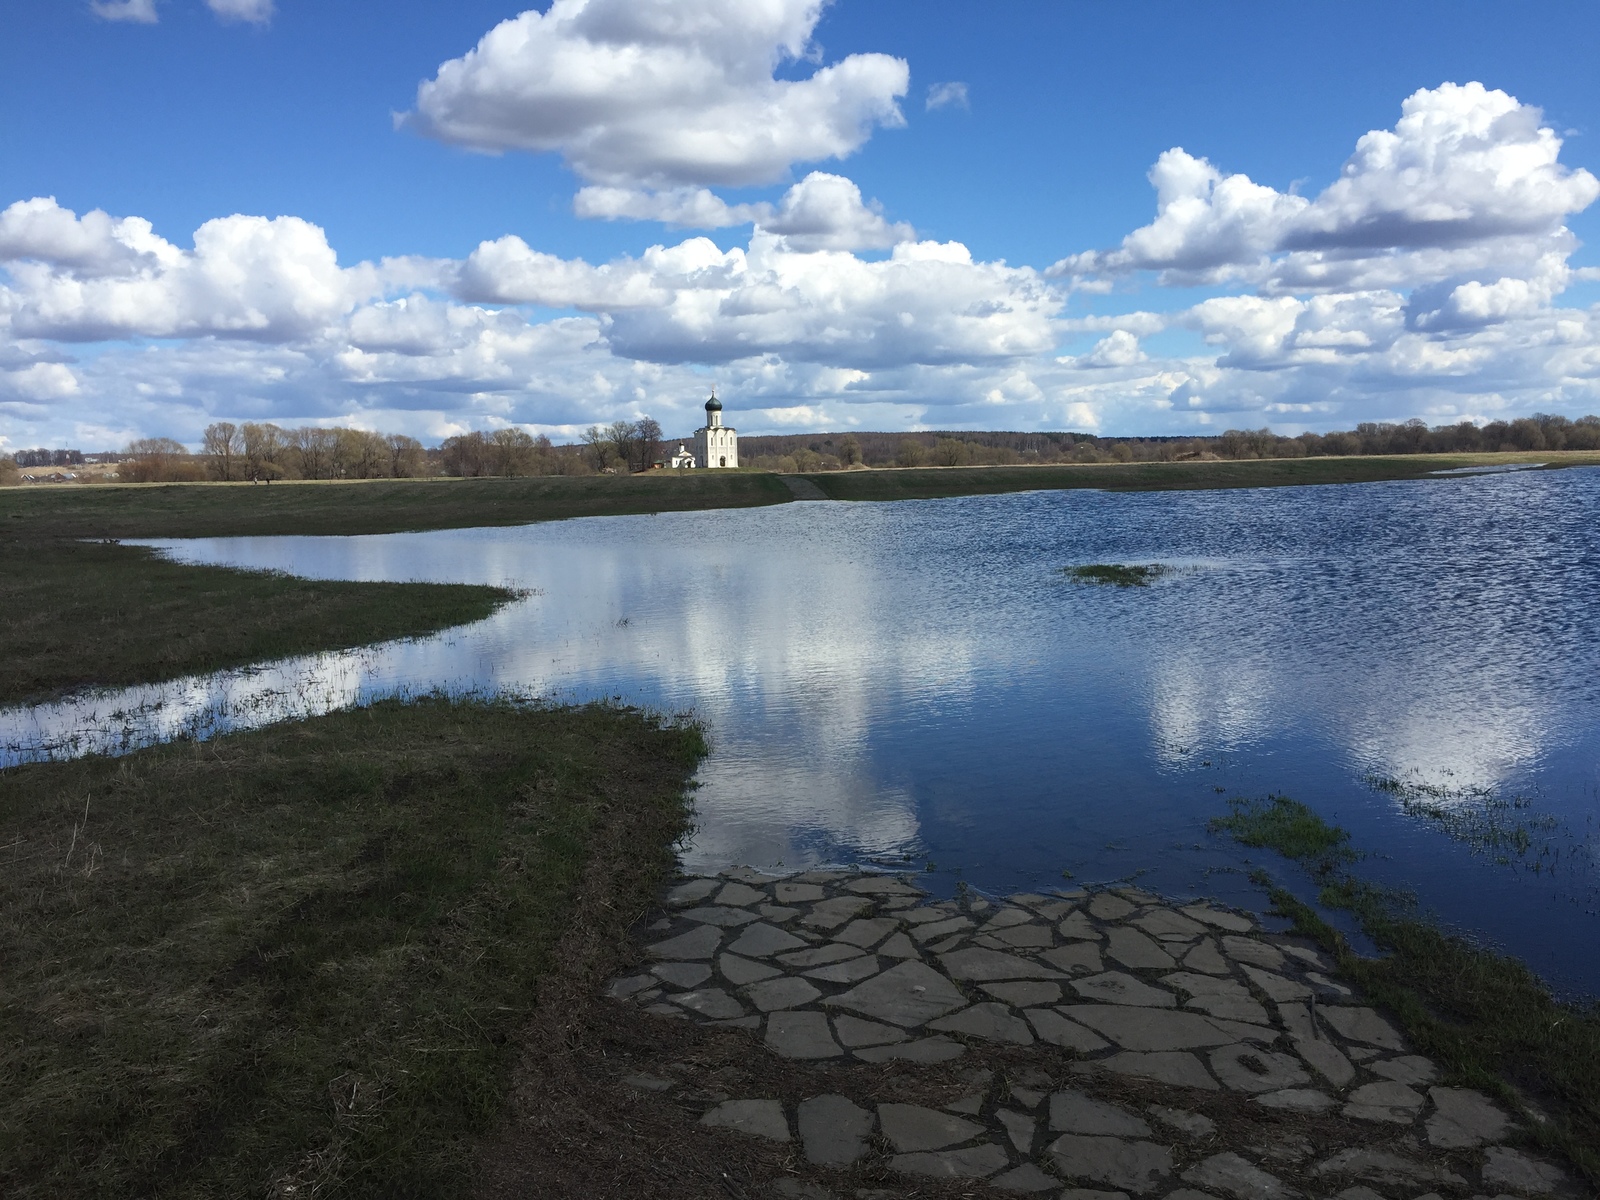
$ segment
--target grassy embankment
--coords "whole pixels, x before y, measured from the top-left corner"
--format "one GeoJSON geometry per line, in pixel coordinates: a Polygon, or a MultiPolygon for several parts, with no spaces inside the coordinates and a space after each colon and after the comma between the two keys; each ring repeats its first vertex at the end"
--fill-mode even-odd
{"type": "Polygon", "coordinates": [[[932,468],[828,472],[804,476],[833,499],[881,501],[1008,493],[1029,490],[1100,489],[1112,491],[1196,490],[1372,482],[1429,477],[1432,472],[1465,467],[1541,461],[1555,467],[1600,465],[1600,452],[1559,452],[1542,454],[1530,453],[1378,456],[1193,462],[932,468]]]}
{"type": "Polygon", "coordinates": [[[473,1148],[499,1117],[521,1033],[567,1014],[539,1006],[540,989],[587,957],[598,980],[672,863],[670,847],[686,826],[685,785],[705,747],[698,730],[610,708],[546,710],[503,703],[400,702],[113,758],[31,765],[0,772],[0,1078],[0,1193],[17,1199],[78,1197],[451,1196],[471,1190],[473,1148]],[[582,905],[586,874],[602,874],[610,903],[582,905]]]}
{"type": "Polygon", "coordinates": [[[400,637],[416,636],[483,618],[514,594],[488,586],[314,581],[281,575],[170,563],[144,548],[50,538],[0,541],[0,609],[8,617],[0,631],[0,706],[40,701],[87,684],[114,686],[167,679],[314,651],[345,648],[400,637]]]}
{"type": "Polygon", "coordinates": [[[1305,866],[1319,886],[1319,901],[1327,907],[1351,911],[1384,954],[1375,960],[1354,954],[1345,938],[1309,906],[1262,874],[1276,911],[1336,957],[1340,971],[1361,987],[1367,998],[1395,1013],[1418,1050],[1439,1062],[1449,1083],[1487,1091],[1527,1114],[1531,1107],[1548,1118],[1529,1121],[1535,1142],[1564,1153],[1594,1186],[1600,1186],[1600,1006],[1581,1007],[1559,1003],[1521,962],[1474,945],[1415,912],[1405,900],[1361,880],[1349,869],[1360,858],[1346,831],[1325,823],[1313,810],[1284,796],[1233,802],[1231,814],[1211,823],[1247,846],[1273,849],[1305,866]]]}
{"type": "MultiPolygon", "coordinates": [[[[118,485],[0,488],[0,537],[187,537],[292,534],[357,534],[518,524],[576,517],[746,507],[789,502],[793,497],[777,475],[748,471],[682,473],[661,472],[629,477],[553,477],[280,483],[269,486],[241,484],[118,485]]],[[[1539,461],[1559,466],[1600,466],[1600,451],[1537,454],[1463,454],[1189,462],[849,470],[801,476],[837,500],[893,500],[1083,488],[1117,491],[1218,489],[1348,483],[1423,478],[1440,469],[1539,461]]]]}

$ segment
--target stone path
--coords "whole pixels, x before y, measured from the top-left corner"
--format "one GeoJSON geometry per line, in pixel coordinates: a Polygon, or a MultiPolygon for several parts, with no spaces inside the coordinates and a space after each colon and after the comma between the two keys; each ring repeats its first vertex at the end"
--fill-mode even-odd
{"type": "MultiPolygon", "coordinates": [[[[1133,888],[1018,895],[1006,900],[930,901],[910,878],[851,871],[812,871],[779,878],[737,868],[676,884],[647,933],[646,966],[611,983],[610,996],[650,1014],[749,1033],[774,1059],[816,1065],[815,1095],[724,1097],[705,1105],[700,1124],[792,1146],[806,1169],[770,1181],[768,1195],[822,1200],[849,1192],[848,1170],[877,1162],[890,1180],[966,1180],[979,1190],[1080,1200],[1286,1200],[1306,1196],[1361,1200],[1581,1194],[1563,1170],[1514,1145],[1520,1131],[1502,1109],[1478,1092],[1441,1086],[1435,1064],[1412,1052],[1395,1026],[1334,977],[1328,960],[1294,938],[1266,935],[1250,916],[1200,903],[1181,906],[1133,888]],[[964,1068],[965,1093],[937,1106],[836,1093],[828,1073],[854,1064],[897,1064],[907,1071],[964,1068]]],[[[913,1192],[857,1188],[862,1200],[913,1192]]],[[[668,1090],[671,1080],[641,1079],[634,1086],[668,1090]]]]}

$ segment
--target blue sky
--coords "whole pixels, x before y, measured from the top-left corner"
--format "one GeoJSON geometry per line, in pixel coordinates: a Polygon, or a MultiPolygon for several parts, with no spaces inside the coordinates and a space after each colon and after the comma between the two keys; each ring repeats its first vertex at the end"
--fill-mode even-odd
{"type": "Polygon", "coordinates": [[[649,413],[685,432],[714,380],[742,430],[1071,427],[1112,434],[1343,428],[1367,419],[1484,420],[1531,411],[1599,411],[1599,75],[1592,66],[1600,13],[1587,4],[996,4],[846,0],[565,0],[533,10],[486,2],[311,5],[295,0],[12,0],[0,18],[0,449],[43,443],[109,446],[149,433],[191,441],[214,418],[355,424],[425,437],[515,423],[562,439],[590,423],[649,413]],[[1177,208],[1160,225],[1150,173],[1160,159],[1177,208]],[[1331,194],[1368,131],[1389,131],[1331,194]]]}

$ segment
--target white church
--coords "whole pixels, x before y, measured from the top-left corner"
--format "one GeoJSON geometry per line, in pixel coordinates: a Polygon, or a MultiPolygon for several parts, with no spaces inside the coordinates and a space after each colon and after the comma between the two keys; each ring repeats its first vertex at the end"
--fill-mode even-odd
{"type": "Polygon", "coordinates": [[[694,433],[694,450],[690,453],[681,443],[676,453],[669,457],[668,465],[674,469],[695,468],[738,468],[737,430],[722,424],[722,405],[714,392],[705,404],[706,425],[694,433]]]}

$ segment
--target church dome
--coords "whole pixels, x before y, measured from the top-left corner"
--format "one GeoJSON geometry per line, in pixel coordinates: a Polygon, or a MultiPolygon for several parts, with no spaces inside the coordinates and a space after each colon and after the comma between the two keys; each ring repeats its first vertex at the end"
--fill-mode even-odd
{"type": "Polygon", "coordinates": [[[708,413],[714,411],[721,412],[723,407],[714,392],[705,404],[705,409],[708,413]]]}

